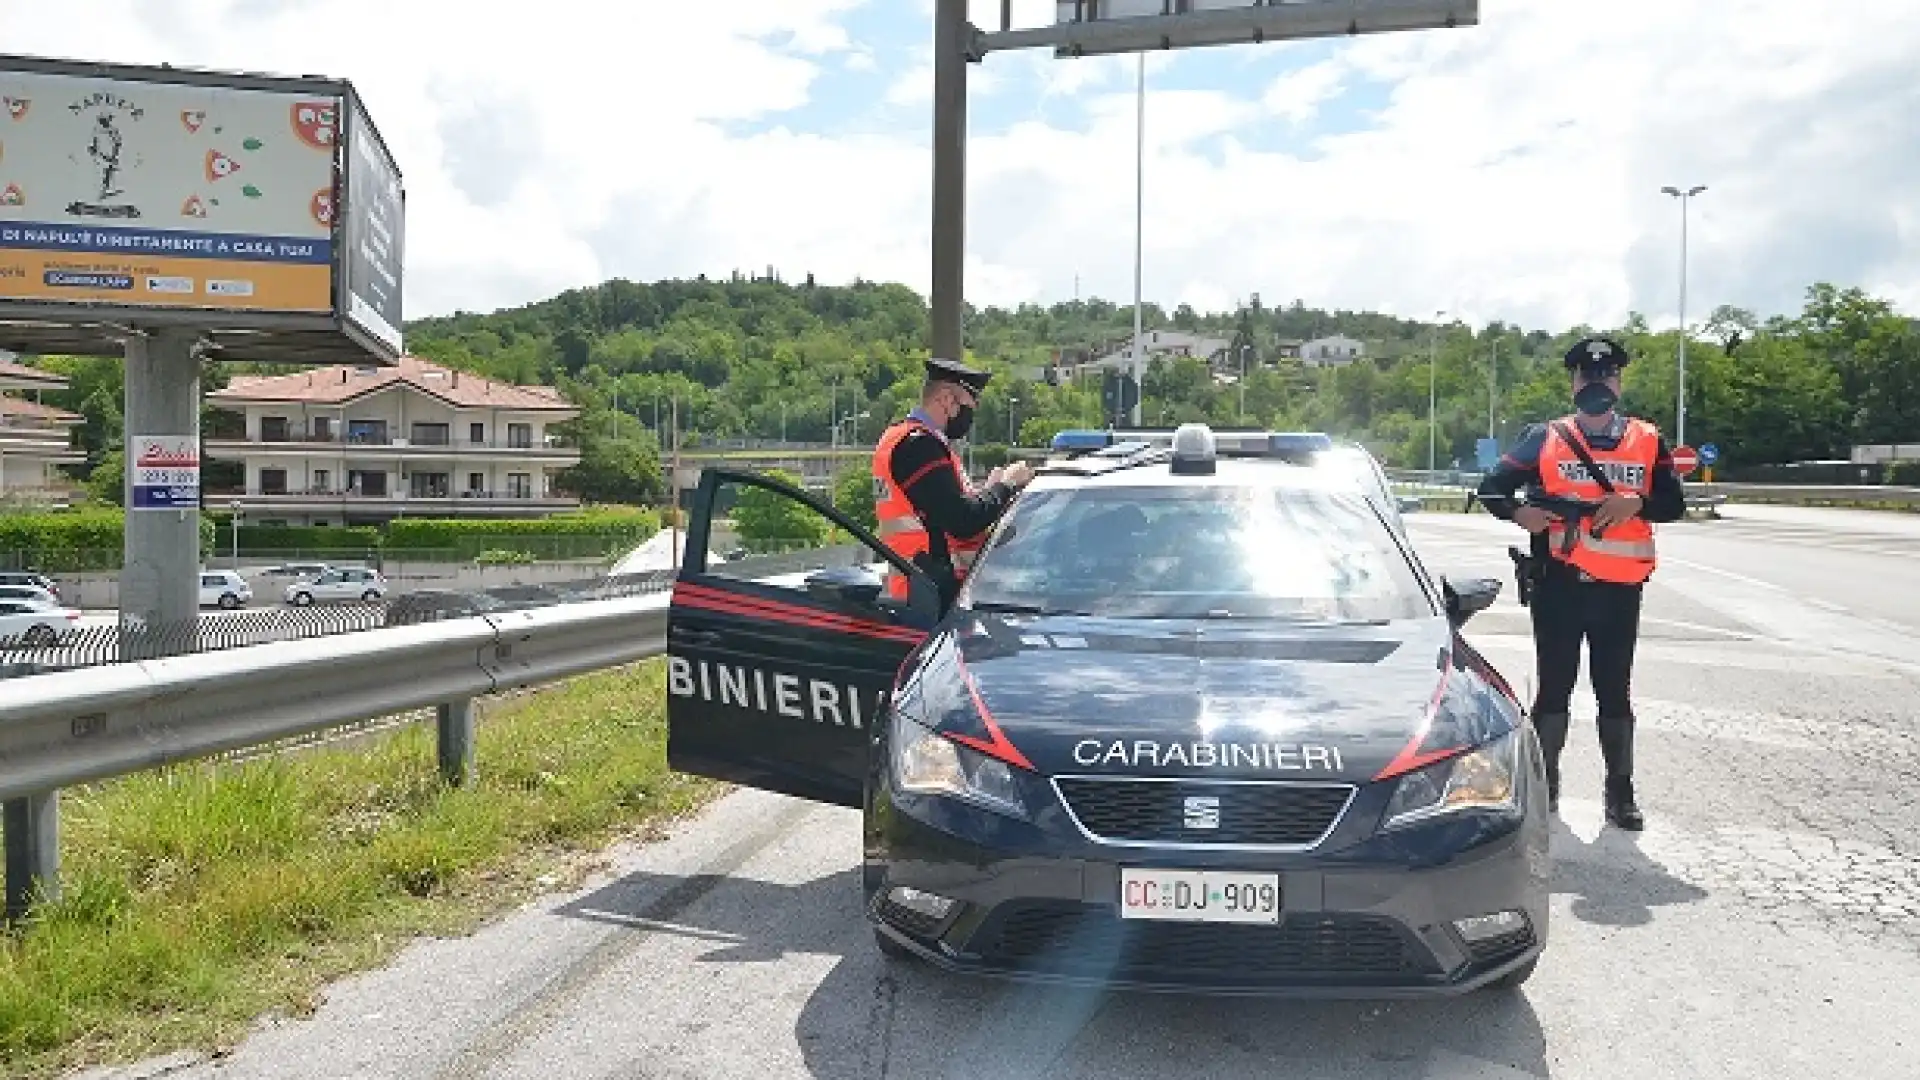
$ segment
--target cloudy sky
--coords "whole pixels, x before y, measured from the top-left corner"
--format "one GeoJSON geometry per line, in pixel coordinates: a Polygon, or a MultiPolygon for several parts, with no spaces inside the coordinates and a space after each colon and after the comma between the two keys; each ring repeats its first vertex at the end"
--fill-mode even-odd
{"type": "MultiPolygon", "coordinates": [[[[1145,291],[1150,299],[1219,310],[1243,297],[1429,316],[1438,309],[1544,327],[1615,323],[1636,309],[1667,325],[1675,318],[1681,220],[1662,184],[1709,185],[1692,207],[1691,312],[1730,302],[1768,312],[1793,310],[1811,280],[1858,284],[1920,312],[1920,2],[1900,0],[1482,0],[1480,27],[1343,40],[1204,49],[1149,57],[1146,111],[1145,291]]],[[[0,0],[0,52],[344,77],[358,86],[405,174],[408,193],[407,315],[494,309],[616,276],[642,280],[775,266],[788,278],[899,280],[924,291],[929,275],[931,0],[0,0]]],[[[982,305],[1097,295],[1130,303],[1134,238],[1135,58],[1059,60],[1044,52],[995,54],[972,68],[968,299],[982,305]]],[[[1050,22],[1053,0],[1014,0],[1016,26],[1050,22]]],[[[976,22],[997,24],[998,0],[973,0],[976,22]]]]}

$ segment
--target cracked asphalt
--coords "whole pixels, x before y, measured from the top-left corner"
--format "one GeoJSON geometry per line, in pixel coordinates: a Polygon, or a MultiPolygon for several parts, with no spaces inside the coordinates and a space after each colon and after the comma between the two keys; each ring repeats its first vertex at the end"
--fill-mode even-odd
{"type": "MultiPolygon", "coordinates": [[[[859,910],[857,814],[750,791],[737,792],[663,842],[611,850],[611,871],[574,893],[545,898],[465,939],[419,942],[390,967],[338,983],[313,1019],[271,1022],[220,1063],[181,1057],[102,1075],[240,1078],[545,1080],[722,1077],[936,1078],[1089,1077],[1487,1078],[1900,1078],[1920,1077],[1920,517],[1733,506],[1727,519],[1662,527],[1663,566],[1650,588],[1634,692],[1640,719],[1639,784],[1650,827],[1638,837],[1602,827],[1591,696],[1581,684],[1556,835],[1553,938],[1537,975],[1521,992],[1430,1002],[1324,1004],[1091,993],[962,980],[879,958],[859,910]]],[[[1518,535],[1481,515],[1422,514],[1409,521],[1427,563],[1453,576],[1509,575],[1504,545],[1518,535]]],[[[1506,596],[1469,626],[1469,636],[1524,694],[1532,685],[1525,613],[1506,596]]]]}

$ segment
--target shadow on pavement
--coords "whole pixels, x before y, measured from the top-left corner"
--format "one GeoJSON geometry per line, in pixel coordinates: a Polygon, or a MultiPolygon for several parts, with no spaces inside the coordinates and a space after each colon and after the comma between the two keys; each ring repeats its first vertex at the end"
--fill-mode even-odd
{"type": "MultiPolygon", "coordinates": [[[[1544,1031],[1524,992],[1488,992],[1435,1001],[1321,1002],[1112,993],[953,976],[912,961],[889,961],[877,951],[861,908],[860,873],[853,868],[791,886],[740,877],[673,878],[635,873],[560,908],[563,915],[709,943],[695,963],[767,963],[802,954],[839,958],[803,1004],[794,1029],[798,1048],[810,1074],[821,1078],[1117,1078],[1285,1076],[1290,1079],[1416,1077],[1438,1080],[1508,1080],[1548,1076],[1544,1031]]],[[[742,1010],[779,1005],[741,1000],[742,1010]]]]}
{"type": "Polygon", "coordinates": [[[1582,838],[1556,816],[1552,825],[1553,893],[1573,895],[1571,913],[1585,922],[1621,928],[1643,926],[1654,921],[1654,908],[1700,901],[1709,895],[1707,890],[1672,875],[1639,848],[1637,835],[1608,826],[1590,844],[1582,838]]]}

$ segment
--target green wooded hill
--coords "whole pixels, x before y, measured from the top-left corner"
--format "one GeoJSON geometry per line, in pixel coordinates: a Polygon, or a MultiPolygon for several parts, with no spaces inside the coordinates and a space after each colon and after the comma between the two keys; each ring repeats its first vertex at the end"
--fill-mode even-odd
{"type": "MultiPolygon", "coordinates": [[[[585,462],[567,479],[573,490],[596,502],[649,502],[662,496],[657,451],[677,409],[686,441],[748,438],[829,441],[837,417],[841,438],[869,441],[917,395],[928,322],[926,300],[902,285],[861,282],[838,287],[738,275],[730,280],[610,281],[514,309],[416,320],[406,327],[410,351],[460,368],[515,382],[555,384],[586,411],[577,425],[585,462]]],[[[1557,357],[1581,334],[1595,329],[1617,334],[1637,356],[1626,377],[1626,407],[1673,432],[1678,335],[1651,333],[1640,315],[1615,328],[1434,325],[1377,313],[1265,306],[1257,297],[1234,312],[1145,309],[1144,326],[1228,340],[1234,375],[1243,348],[1252,359],[1244,394],[1195,359],[1156,360],[1146,374],[1143,422],[1157,426],[1189,421],[1328,431],[1362,440],[1392,465],[1426,465],[1429,356],[1435,357],[1439,463],[1473,459],[1474,440],[1492,428],[1505,444],[1524,424],[1566,411],[1567,382],[1557,357]],[[1367,359],[1337,368],[1311,368],[1285,356],[1290,345],[1336,333],[1363,341],[1367,359]]],[[[1811,285],[1801,311],[1763,315],[1731,306],[1714,309],[1688,344],[1689,443],[1718,442],[1729,466],[1844,457],[1854,442],[1920,442],[1920,324],[1857,288],[1811,285]]],[[[1124,344],[1132,332],[1132,307],[1092,300],[967,311],[969,360],[998,372],[976,419],[976,443],[1003,444],[1042,445],[1061,428],[1103,424],[1098,379],[1050,385],[1040,376],[1055,355],[1095,355],[1124,344]]],[[[119,360],[43,356],[30,361],[68,373],[74,386],[45,400],[86,414],[82,438],[102,470],[102,492],[118,492],[113,450],[121,436],[119,360]]],[[[208,388],[259,365],[209,364],[208,388]]]]}

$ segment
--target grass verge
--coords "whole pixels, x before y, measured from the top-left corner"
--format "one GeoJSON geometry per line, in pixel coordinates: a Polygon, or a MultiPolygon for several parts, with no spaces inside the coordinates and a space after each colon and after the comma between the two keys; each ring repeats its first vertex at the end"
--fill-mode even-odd
{"type": "Polygon", "coordinates": [[[417,934],[462,932],[542,890],[579,877],[608,842],[698,807],[721,788],[666,768],[663,668],[657,660],[489,703],[477,732],[478,783],[449,789],[437,778],[432,728],[415,725],[358,743],[239,763],[183,765],[62,793],[63,898],[0,940],[0,1075],[25,1078],[182,1049],[218,1050],[235,1042],[262,1014],[306,1015],[328,979],[381,964],[417,934]]]}

